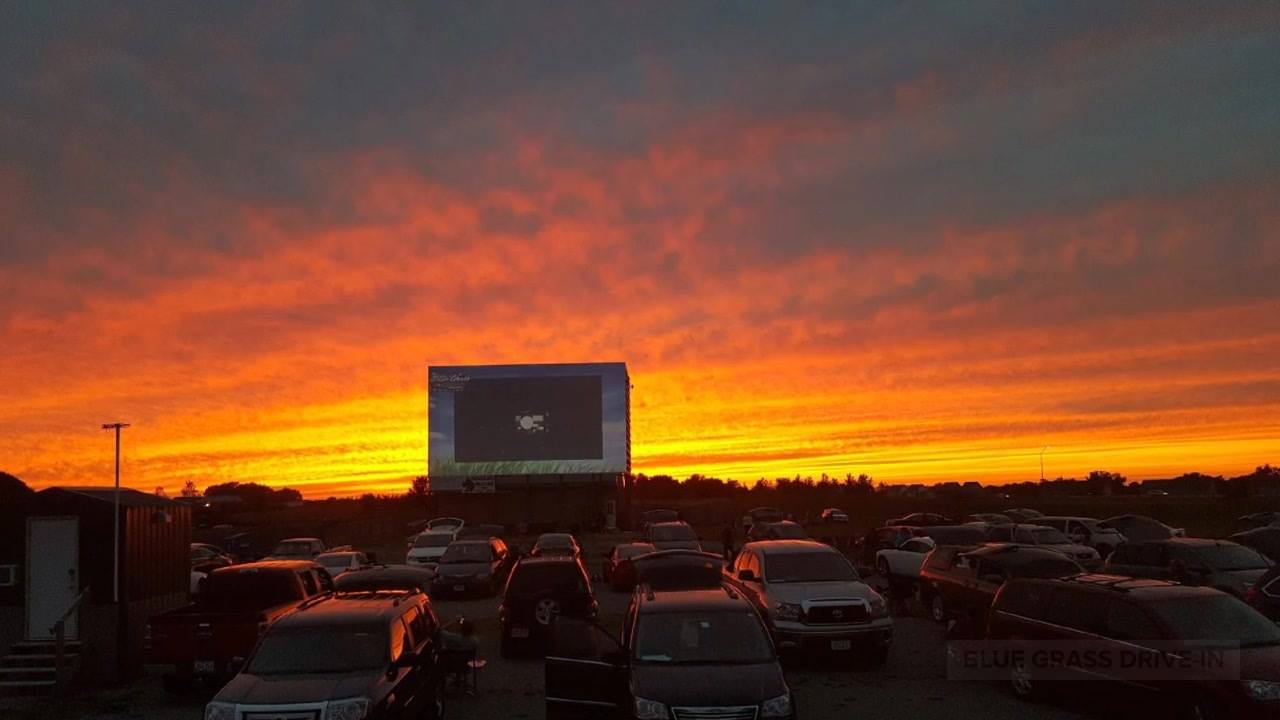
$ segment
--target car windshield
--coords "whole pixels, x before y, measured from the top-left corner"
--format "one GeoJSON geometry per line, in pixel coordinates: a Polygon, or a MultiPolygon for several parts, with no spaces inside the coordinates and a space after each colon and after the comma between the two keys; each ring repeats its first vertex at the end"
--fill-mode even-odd
{"type": "Polygon", "coordinates": [[[842,555],[835,551],[825,552],[784,553],[770,553],[764,556],[765,581],[772,583],[834,581],[855,581],[859,579],[853,567],[842,555]]]}
{"type": "Polygon", "coordinates": [[[453,540],[452,536],[447,533],[430,533],[418,535],[414,543],[414,548],[447,547],[453,540]]]}
{"type": "Polygon", "coordinates": [[[715,612],[680,612],[644,614],[640,618],[635,633],[635,660],[642,663],[669,664],[745,664],[764,663],[773,661],[772,648],[765,630],[755,613],[735,610],[715,612]]]}
{"type": "Polygon", "coordinates": [[[273,553],[275,555],[310,555],[313,549],[312,543],[306,542],[283,542],[276,547],[273,553]]]}
{"type": "Polygon", "coordinates": [[[273,630],[266,635],[251,659],[246,672],[257,675],[296,675],[378,670],[386,668],[390,661],[389,643],[385,629],[379,627],[359,626],[339,626],[341,627],[282,629],[273,630]]]}
{"type": "Polygon", "coordinates": [[[617,549],[617,554],[620,559],[631,559],[655,551],[655,547],[649,544],[636,544],[634,545],[620,545],[617,549]]]}
{"type": "Polygon", "coordinates": [[[327,568],[344,568],[349,567],[352,563],[352,558],[348,555],[340,556],[323,556],[316,559],[318,563],[327,568]]]}
{"type": "Polygon", "coordinates": [[[802,527],[798,525],[784,523],[780,523],[769,526],[768,533],[773,537],[780,539],[803,539],[807,537],[802,527]]]}
{"type": "Polygon", "coordinates": [[[1171,627],[1176,637],[1182,640],[1235,643],[1248,647],[1271,645],[1280,645],[1280,627],[1260,613],[1226,593],[1200,596],[1187,596],[1155,601],[1151,606],[1155,613],[1171,627]]]}
{"type": "Polygon", "coordinates": [[[1211,569],[1221,571],[1232,571],[1266,569],[1271,565],[1263,556],[1253,549],[1238,545],[1216,545],[1208,547],[1197,548],[1196,555],[1211,569]]]}
{"type": "Polygon", "coordinates": [[[540,549],[571,549],[573,545],[572,537],[568,535],[544,535],[539,538],[535,546],[540,549]]]}
{"type": "Polygon", "coordinates": [[[448,546],[441,559],[442,564],[486,562],[491,559],[491,549],[487,543],[455,543],[448,546]]]}
{"type": "Polygon", "coordinates": [[[1067,544],[1071,542],[1062,532],[1056,529],[1044,527],[1045,528],[1036,528],[1029,531],[1035,544],[1067,544]]]}
{"type": "Polygon", "coordinates": [[[658,541],[697,541],[697,536],[693,529],[687,525],[660,525],[651,528],[651,535],[653,540],[658,541]]]}
{"type": "Polygon", "coordinates": [[[574,592],[587,590],[584,579],[576,564],[566,562],[550,564],[523,564],[518,565],[509,582],[508,591],[513,594],[533,594],[545,591],[574,592]]]}

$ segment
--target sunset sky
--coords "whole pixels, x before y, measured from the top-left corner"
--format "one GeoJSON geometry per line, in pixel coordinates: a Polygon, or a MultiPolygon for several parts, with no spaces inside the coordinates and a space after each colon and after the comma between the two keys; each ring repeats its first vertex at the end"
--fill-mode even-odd
{"type": "Polygon", "coordinates": [[[403,490],[426,467],[425,378],[427,364],[626,361],[631,372],[634,470],[737,478],[855,472],[891,482],[1036,479],[1042,447],[1050,477],[1108,469],[1139,479],[1194,471],[1232,475],[1280,460],[1280,5],[1267,2],[1234,4],[986,3],[913,8],[895,3],[453,3],[445,5],[236,3],[0,4],[0,467],[37,486],[112,482],[112,438],[99,425],[124,420],[124,484],[142,489],[243,480],[298,487],[309,497],[403,490]]]}

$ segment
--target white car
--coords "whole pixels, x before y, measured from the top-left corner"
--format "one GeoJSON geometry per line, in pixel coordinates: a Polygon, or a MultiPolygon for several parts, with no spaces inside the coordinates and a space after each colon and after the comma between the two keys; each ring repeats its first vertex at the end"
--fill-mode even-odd
{"type": "Polygon", "coordinates": [[[1076,561],[1087,571],[1095,572],[1101,569],[1102,563],[1099,553],[1093,548],[1073,542],[1060,531],[1053,527],[1030,524],[1019,524],[993,527],[988,532],[988,539],[993,542],[1010,543],[1039,547],[1056,551],[1076,561]]]}
{"type": "Polygon", "coordinates": [[[930,537],[912,537],[895,548],[887,548],[877,551],[875,564],[877,573],[886,579],[904,579],[915,580],[919,578],[920,571],[925,555],[937,545],[930,537]]]}
{"type": "Polygon", "coordinates": [[[368,565],[368,560],[364,553],[355,551],[341,551],[324,553],[316,557],[315,561],[325,568],[331,577],[335,578],[346,572],[360,569],[368,565]]]}
{"type": "Polygon", "coordinates": [[[437,569],[440,559],[449,545],[455,540],[456,529],[450,528],[439,530],[430,530],[419,534],[411,544],[406,556],[406,564],[414,566],[423,567],[433,570],[437,569]]]}

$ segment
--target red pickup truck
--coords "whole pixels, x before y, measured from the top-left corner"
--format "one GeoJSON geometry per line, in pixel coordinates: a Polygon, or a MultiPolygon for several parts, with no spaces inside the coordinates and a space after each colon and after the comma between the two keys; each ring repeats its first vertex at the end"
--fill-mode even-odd
{"type": "Polygon", "coordinates": [[[296,610],[316,598],[333,592],[332,579],[322,567],[311,561],[266,561],[220,568],[210,573],[203,591],[192,604],[152,617],[147,625],[146,644],[149,664],[172,666],[175,672],[164,676],[164,686],[171,691],[185,690],[197,678],[221,679],[234,674],[233,662],[248,657],[262,634],[274,621],[296,610]]]}

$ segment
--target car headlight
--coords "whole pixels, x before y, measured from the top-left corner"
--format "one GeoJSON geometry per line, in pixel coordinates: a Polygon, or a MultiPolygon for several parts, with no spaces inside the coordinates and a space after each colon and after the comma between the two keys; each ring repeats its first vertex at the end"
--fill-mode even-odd
{"type": "Polygon", "coordinates": [[[883,596],[876,594],[869,600],[869,607],[870,613],[873,618],[881,618],[889,616],[888,604],[883,596]]]}
{"type": "Polygon", "coordinates": [[[327,704],[324,716],[325,720],[362,720],[367,716],[370,705],[370,699],[363,697],[358,697],[331,701],[327,704]]]}
{"type": "Polygon", "coordinates": [[[774,605],[774,619],[780,621],[798,621],[801,615],[802,609],[800,605],[795,603],[779,602],[774,605]]]}
{"type": "Polygon", "coordinates": [[[234,720],[235,716],[235,704],[219,702],[209,702],[206,706],[204,716],[204,720],[234,720]]]}
{"type": "Polygon", "coordinates": [[[787,717],[791,715],[792,709],[791,699],[789,693],[784,694],[766,701],[761,705],[761,717],[766,718],[776,718],[787,717]]]}
{"type": "Polygon", "coordinates": [[[1280,682],[1259,680],[1248,680],[1242,682],[1245,690],[1250,697],[1257,700],[1270,701],[1280,700],[1280,682]]]}
{"type": "Polygon", "coordinates": [[[666,705],[663,703],[636,696],[634,700],[635,717],[639,720],[667,720],[669,716],[666,705]]]}

